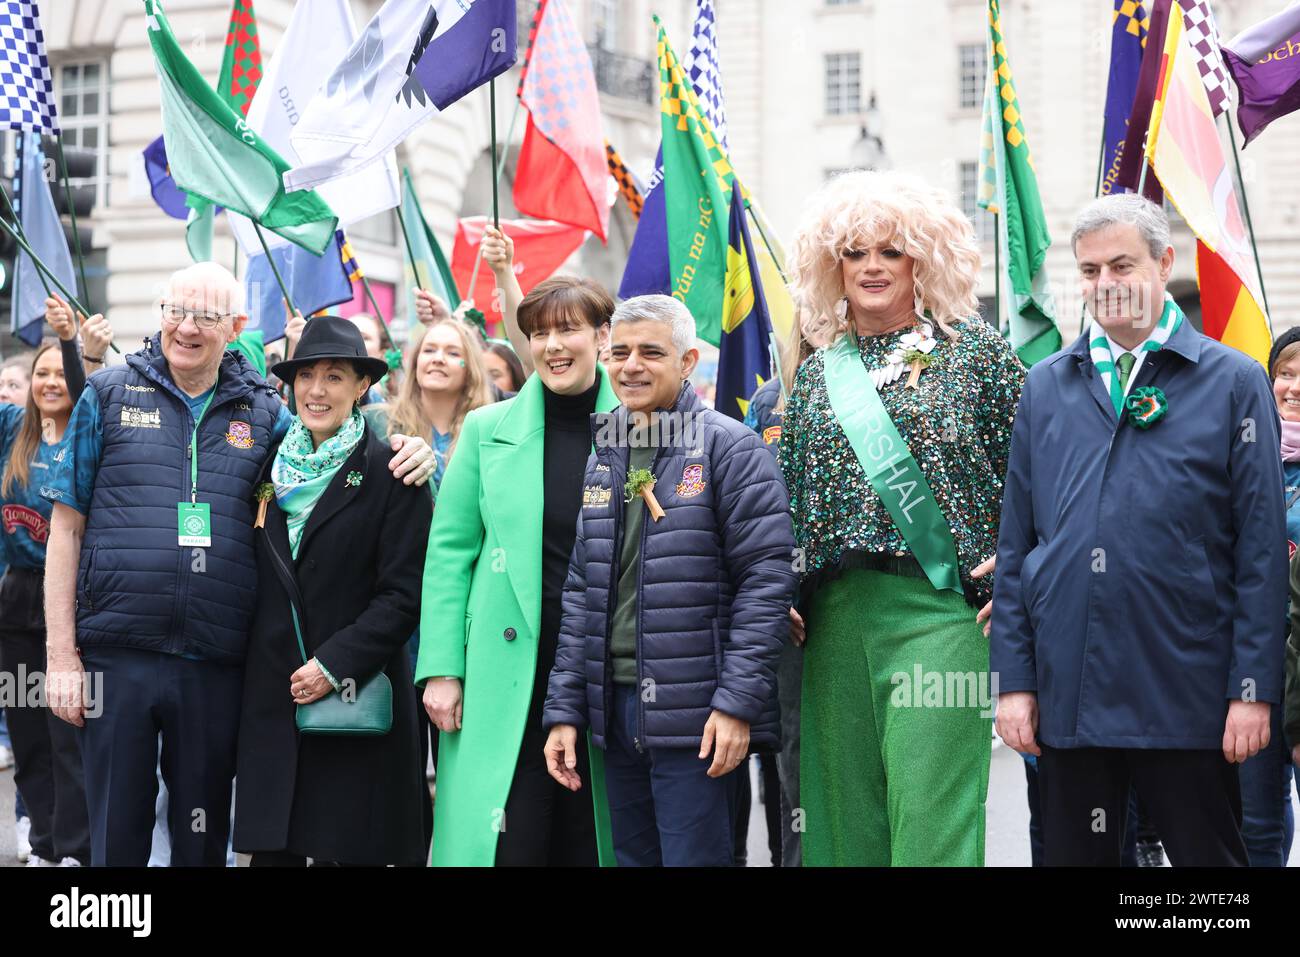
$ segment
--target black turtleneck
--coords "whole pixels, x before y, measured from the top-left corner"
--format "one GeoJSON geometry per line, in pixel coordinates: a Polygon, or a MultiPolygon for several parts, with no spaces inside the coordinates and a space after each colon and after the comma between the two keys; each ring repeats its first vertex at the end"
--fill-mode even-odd
{"type": "Polygon", "coordinates": [[[540,635],[535,687],[531,709],[539,722],[549,674],[553,665],[561,619],[562,592],[576,535],[576,526],[580,510],[585,469],[592,445],[590,417],[595,411],[599,385],[598,379],[589,390],[577,395],[558,395],[542,385],[545,404],[543,537],[542,550],[542,602],[540,635]]]}

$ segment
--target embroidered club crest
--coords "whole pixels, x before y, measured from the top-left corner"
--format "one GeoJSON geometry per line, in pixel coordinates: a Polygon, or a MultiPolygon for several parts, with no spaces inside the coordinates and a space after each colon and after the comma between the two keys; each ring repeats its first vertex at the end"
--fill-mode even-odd
{"type": "Polygon", "coordinates": [[[682,480],[676,487],[676,492],[679,498],[686,498],[698,496],[704,490],[706,483],[703,479],[703,466],[699,464],[686,466],[683,472],[682,480]]]}
{"type": "Polygon", "coordinates": [[[252,448],[254,444],[250,424],[242,421],[232,420],[229,424],[229,428],[225,435],[226,442],[233,447],[243,449],[252,448]]]}

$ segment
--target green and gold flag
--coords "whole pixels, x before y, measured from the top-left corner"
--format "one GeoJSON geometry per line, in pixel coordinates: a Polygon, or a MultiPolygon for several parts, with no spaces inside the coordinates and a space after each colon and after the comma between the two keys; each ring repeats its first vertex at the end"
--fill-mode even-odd
{"type": "Polygon", "coordinates": [[[663,168],[670,269],[670,293],[686,304],[696,321],[696,336],[716,346],[721,338],[724,283],[727,271],[729,197],[735,176],[727,156],[709,124],[669,42],[662,23],[655,17],[658,33],[658,58],[660,78],[663,168]]]}
{"type": "Polygon", "coordinates": [[[1061,337],[1055,322],[1055,307],[1044,268],[1047,251],[1051,243],[1002,33],[998,0],[988,0],[989,50],[983,121],[979,205],[998,216],[997,234],[1003,273],[996,281],[1009,292],[1009,301],[998,321],[1022,362],[1029,366],[1061,348],[1061,337]]]}

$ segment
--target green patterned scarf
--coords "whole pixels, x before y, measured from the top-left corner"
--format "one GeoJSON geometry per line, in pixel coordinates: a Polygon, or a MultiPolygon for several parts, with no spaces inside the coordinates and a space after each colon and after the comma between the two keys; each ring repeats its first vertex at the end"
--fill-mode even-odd
{"type": "MultiPolygon", "coordinates": [[[[1098,322],[1092,318],[1089,328],[1089,345],[1091,358],[1095,367],[1102,377],[1103,385],[1113,404],[1117,416],[1122,414],[1124,395],[1121,389],[1114,359],[1110,349],[1108,337],[1098,322]]],[[[1166,292],[1163,313],[1148,338],[1137,349],[1141,352],[1154,352],[1162,348],[1181,323],[1183,314],[1171,296],[1166,292]]]]}
{"type": "Polygon", "coordinates": [[[335,434],[318,447],[314,446],[311,434],[299,417],[295,416],[274,460],[271,474],[278,506],[285,515],[292,557],[296,559],[305,527],[317,501],[341,466],[347,459],[363,436],[364,421],[359,411],[355,409],[335,434]]]}

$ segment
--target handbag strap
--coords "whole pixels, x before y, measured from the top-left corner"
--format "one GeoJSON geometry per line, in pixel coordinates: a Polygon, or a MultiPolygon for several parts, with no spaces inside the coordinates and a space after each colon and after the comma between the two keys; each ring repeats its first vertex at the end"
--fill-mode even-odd
{"type": "Polygon", "coordinates": [[[290,607],[296,640],[305,665],[309,660],[306,652],[296,607],[291,597],[290,602],[290,607]]]}
{"type": "MultiPolygon", "coordinates": [[[[298,609],[300,598],[296,581],[290,569],[285,566],[282,557],[276,550],[273,544],[268,541],[267,547],[270,553],[272,565],[285,591],[290,607],[291,614],[296,640],[305,665],[309,660],[305,647],[298,609]]],[[[264,527],[261,532],[269,538],[269,534],[264,527]]]]}

